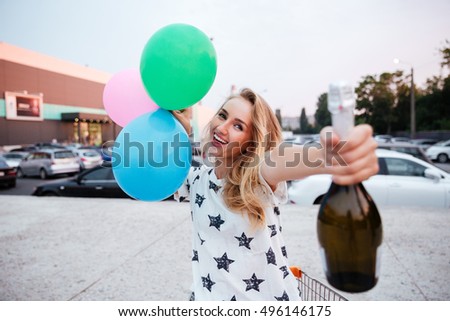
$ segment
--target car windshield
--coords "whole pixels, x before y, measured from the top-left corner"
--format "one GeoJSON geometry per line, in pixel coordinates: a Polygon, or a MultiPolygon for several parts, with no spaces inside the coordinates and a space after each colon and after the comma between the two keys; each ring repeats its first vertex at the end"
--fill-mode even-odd
{"type": "Polygon", "coordinates": [[[91,172],[90,172],[83,176],[83,180],[113,180],[112,168],[106,167],[101,167],[91,172]]]}
{"type": "Polygon", "coordinates": [[[74,154],[70,151],[62,151],[60,152],[55,152],[55,159],[72,158],[74,157],[74,154]]]}
{"type": "Polygon", "coordinates": [[[435,146],[445,146],[450,143],[450,141],[443,141],[436,143],[435,146]]]}
{"type": "Polygon", "coordinates": [[[2,156],[7,159],[19,159],[19,160],[24,158],[25,155],[15,154],[6,154],[2,156]]]}

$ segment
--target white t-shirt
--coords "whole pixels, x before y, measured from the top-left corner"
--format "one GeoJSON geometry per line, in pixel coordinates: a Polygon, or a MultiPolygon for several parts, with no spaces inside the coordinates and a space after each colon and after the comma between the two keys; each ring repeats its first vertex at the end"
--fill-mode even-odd
{"type": "Polygon", "coordinates": [[[297,281],[289,269],[285,244],[282,235],[282,229],[279,205],[287,200],[286,183],[279,184],[274,193],[270,188],[260,174],[261,183],[267,185],[268,194],[261,192],[261,197],[267,197],[268,202],[271,206],[265,209],[265,224],[261,227],[256,228],[252,227],[247,216],[230,211],[224,203],[222,193],[223,180],[217,178],[213,168],[203,167],[192,167],[186,182],[179,190],[177,198],[182,200],[189,196],[191,207],[191,216],[193,224],[192,253],[193,280],[192,289],[195,300],[257,300],[261,301],[276,300],[300,300],[297,281]]]}

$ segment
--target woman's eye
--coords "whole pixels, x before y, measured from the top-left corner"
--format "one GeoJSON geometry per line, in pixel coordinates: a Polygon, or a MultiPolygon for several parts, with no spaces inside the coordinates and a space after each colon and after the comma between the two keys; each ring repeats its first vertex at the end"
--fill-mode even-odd
{"type": "Polygon", "coordinates": [[[243,130],[243,126],[240,124],[235,124],[235,128],[236,128],[241,131],[243,130]]]}
{"type": "Polygon", "coordinates": [[[219,113],[218,116],[219,118],[226,119],[226,115],[223,113],[219,113]]]}

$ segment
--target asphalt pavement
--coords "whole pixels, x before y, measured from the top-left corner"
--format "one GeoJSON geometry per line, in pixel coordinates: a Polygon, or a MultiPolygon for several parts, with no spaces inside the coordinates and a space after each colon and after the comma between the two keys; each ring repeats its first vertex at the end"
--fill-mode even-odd
{"type": "MultiPolygon", "coordinates": [[[[77,300],[92,300],[159,301],[186,300],[189,296],[191,252],[190,245],[191,231],[189,203],[163,202],[144,202],[127,199],[109,199],[12,196],[0,196],[0,300],[48,300],[52,301],[77,300]]],[[[379,282],[375,288],[362,294],[342,294],[351,300],[450,300],[450,288],[446,282],[450,269],[450,243],[448,239],[450,228],[450,211],[425,208],[380,208],[384,226],[384,239],[379,282]]],[[[284,224],[283,228],[291,264],[298,265],[311,276],[325,283],[319,254],[315,228],[318,206],[302,207],[291,204],[281,206],[284,224]]]]}

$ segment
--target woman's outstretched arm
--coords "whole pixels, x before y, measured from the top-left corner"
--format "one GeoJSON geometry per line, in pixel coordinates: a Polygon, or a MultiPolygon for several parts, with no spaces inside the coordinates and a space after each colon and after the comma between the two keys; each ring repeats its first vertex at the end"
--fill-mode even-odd
{"type": "Polygon", "coordinates": [[[368,125],[360,125],[353,128],[347,141],[341,141],[337,135],[333,133],[331,127],[324,128],[321,132],[321,147],[293,145],[281,144],[268,153],[261,166],[261,171],[262,175],[271,186],[275,186],[282,181],[299,179],[316,174],[332,174],[334,182],[343,185],[354,184],[365,180],[378,172],[378,163],[375,151],[377,144],[372,135],[372,128],[368,125]]]}

